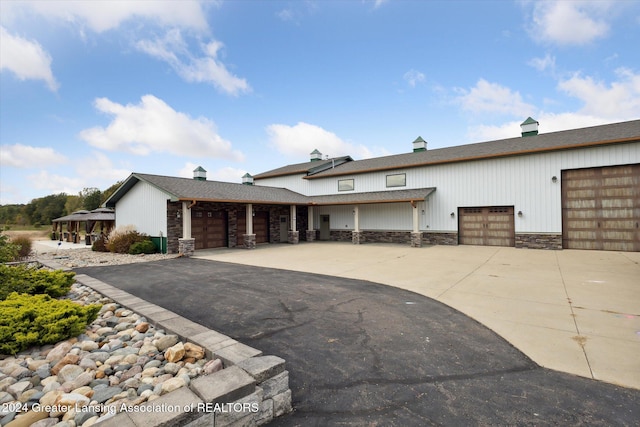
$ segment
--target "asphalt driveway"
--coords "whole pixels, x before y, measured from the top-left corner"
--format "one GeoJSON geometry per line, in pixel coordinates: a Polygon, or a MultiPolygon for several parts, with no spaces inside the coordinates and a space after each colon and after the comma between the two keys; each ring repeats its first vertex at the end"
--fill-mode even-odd
{"type": "Polygon", "coordinates": [[[640,391],[616,386],[541,368],[493,332],[466,316],[443,304],[409,291],[365,281],[203,260],[181,258],[168,261],[116,266],[83,268],[75,271],[94,277],[263,351],[285,358],[289,372],[295,412],[273,423],[281,426],[370,425],[424,426],[438,425],[635,425],[640,416],[640,391]]]}

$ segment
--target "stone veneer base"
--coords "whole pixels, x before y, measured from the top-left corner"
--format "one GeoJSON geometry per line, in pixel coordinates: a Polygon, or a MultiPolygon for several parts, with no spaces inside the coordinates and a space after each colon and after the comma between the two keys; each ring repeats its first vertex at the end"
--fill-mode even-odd
{"type": "Polygon", "coordinates": [[[299,231],[293,231],[289,230],[288,233],[288,243],[293,244],[298,244],[299,242],[299,231]]]}
{"type": "Polygon", "coordinates": [[[562,249],[562,234],[515,234],[515,247],[518,248],[543,249],[558,250],[562,249]]]}
{"type": "Polygon", "coordinates": [[[245,249],[255,249],[256,245],[256,234],[243,234],[243,245],[245,249]]]}
{"type": "Polygon", "coordinates": [[[184,238],[180,238],[182,239],[178,239],[179,245],[178,243],[179,253],[186,257],[189,257],[193,255],[195,251],[195,240],[194,238],[190,238],[186,239],[184,238]]]}

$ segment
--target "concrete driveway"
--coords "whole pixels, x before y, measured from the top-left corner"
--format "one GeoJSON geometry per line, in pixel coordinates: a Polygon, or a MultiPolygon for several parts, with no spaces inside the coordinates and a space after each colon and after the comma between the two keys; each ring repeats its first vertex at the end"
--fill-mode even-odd
{"type": "MultiPolygon", "coordinates": [[[[199,259],[177,259],[133,265],[83,268],[77,270],[141,297],[270,354],[276,354],[286,359],[296,412],[274,423],[287,426],[370,425],[420,426],[425,425],[633,425],[640,417],[640,392],[541,368],[497,335],[468,317],[442,304],[413,292],[365,281],[328,276],[199,259]]],[[[289,257],[289,264],[302,260],[318,269],[318,256],[325,250],[331,266],[338,269],[336,259],[343,256],[342,274],[360,269],[354,255],[361,248],[388,256],[404,249],[396,246],[358,247],[342,244],[308,244],[295,246],[273,246],[252,251],[224,251],[198,256],[232,258],[239,256],[258,259],[289,257]]],[[[369,273],[382,276],[391,267],[382,261],[364,257],[369,273]]],[[[398,277],[407,280],[411,275],[408,267],[397,271],[398,277]]],[[[424,273],[429,269],[427,263],[412,270],[424,273]]],[[[410,254],[394,258],[398,261],[415,256],[410,254]]],[[[431,248],[413,250],[426,255],[431,248]]],[[[451,288],[440,284],[442,293],[451,288]]]]}
{"type": "Polygon", "coordinates": [[[255,251],[235,250],[198,251],[197,258],[367,280],[409,290],[444,303],[461,311],[493,330],[541,366],[589,378],[640,389],[640,253],[566,250],[558,251],[531,250],[499,247],[459,246],[438,246],[415,248],[391,244],[365,244],[357,246],[332,242],[315,242],[296,245],[261,245],[255,251]]]}

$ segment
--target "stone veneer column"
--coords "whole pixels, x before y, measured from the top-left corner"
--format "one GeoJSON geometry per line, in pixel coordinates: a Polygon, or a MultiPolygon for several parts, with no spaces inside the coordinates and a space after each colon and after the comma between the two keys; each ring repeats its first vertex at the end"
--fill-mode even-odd
{"type": "Polygon", "coordinates": [[[411,247],[422,247],[422,232],[412,232],[411,235],[411,247]]]}
{"type": "Polygon", "coordinates": [[[361,244],[361,240],[363,236],[363,233],[358,231],[353,231],[352,234],[352,243],[357,245],[361,244]]]}
{"type": "Polygon", "coordinates": [[[247,249],[255,249],[256,245],[256,234],[243,234],[243,240],[244,248],[247,249]]]}
{"type": "Polygon", "coordinates": [[[179,253],[186,257],[189,257],[193,255],[195,250],[195,239],[193,238],[180,238],[179,240],[178,238],[179,245],[178,250],[179,248],[179,253]]]}
{"type": "Polygon", "coordinates": [[[306,239],[308,242],[315,241],[316,239],[316,230],[310,229],[312,230],[306,230],[306,239]]]}
{"type": "Polygon", "coordinates": [[[293,244],[298,244],[299,242],[299,231],[290,231],[292,230],[288,231],[288,243],[293,244]]]}

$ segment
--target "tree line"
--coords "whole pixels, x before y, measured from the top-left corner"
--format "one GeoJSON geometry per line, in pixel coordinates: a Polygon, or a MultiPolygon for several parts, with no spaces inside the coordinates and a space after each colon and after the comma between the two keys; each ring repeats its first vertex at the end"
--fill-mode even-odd
{"type": "Polygon", "coordinates": [[[101,206],[115,191],[123,182],[117,182],[102,192],[98,188],[92,187],[85,188],[76,195],[69,195],[65,193],[54,194],[32,200],[27,204],[20,204],[0,205],[0,222],[4,227],[13,225],[24,226],[33,226],[37,227],[50,225],[52,220],[72,213],[81,210],[86,210],[91,211],[101,206]]]}

